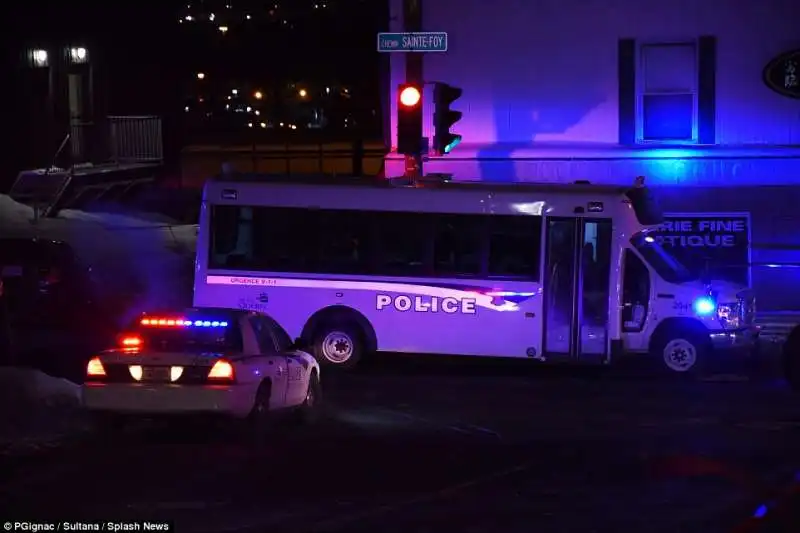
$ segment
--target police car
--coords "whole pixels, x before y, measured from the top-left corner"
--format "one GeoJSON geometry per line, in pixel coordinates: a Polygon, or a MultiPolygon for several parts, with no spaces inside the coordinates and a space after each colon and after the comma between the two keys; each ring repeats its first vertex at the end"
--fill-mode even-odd
{"type": "Polygon", "coordinates": [[[305,422],[316,418],[321,397],[319,365],[314,358],[302,349],[301,341],[292,341],[283,328],[267,315],[253,312],[221,309],[190,309],[183,312],[144,314],[126,332],[119,336],[117,347],[95,355],[87,364],[83,393],[85,407],[102,422],[117,425],[135,415],[146,417],[162,415],[218,415],[260,423],[270,414],[279,411],[290,413],[305,422]]]}

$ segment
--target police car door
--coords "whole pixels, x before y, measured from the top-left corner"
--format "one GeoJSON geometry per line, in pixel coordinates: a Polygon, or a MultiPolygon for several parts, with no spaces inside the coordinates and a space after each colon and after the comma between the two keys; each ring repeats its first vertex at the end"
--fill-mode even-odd
{"type": "Polygon", "coordinates": [[[281,326],[270,317],[264,317],[265,327],[271,333],[278,352],[285,356],[287,368],[287,392],[286,401],[288,405],[298,405],[304,401],[306,395],[309,379],[308,367],[309,363],[305,358],[293,355],[293,344],[290,337],[281,326]]]}
{"type": "Polygon", "coordinates": [[[564,359],[602,362],[606,360],[609,352],[608,332],[609,320],[609,301],[611,277],[612,220],[604,218],[565,217],[549,217],[546,224],[545,289],[545,311],[544,346],[545,356],[550,360],[564,359]]]}
{"type": "Polygon", "coordinates": [[[268,324],[262,316],[250,316],[249,321],[257,339],[261,356],[258,362],[265,367],[264,374],[272,376],[272,405],[281,407],[286,405],[287,399],[288,368],[284,357],[278,350],[268,324]]]}

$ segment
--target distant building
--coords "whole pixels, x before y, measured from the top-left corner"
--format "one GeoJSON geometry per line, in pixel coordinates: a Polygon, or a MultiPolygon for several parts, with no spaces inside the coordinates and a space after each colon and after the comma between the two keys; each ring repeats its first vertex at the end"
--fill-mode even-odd
{"type": "MultiPolygon", "coordinates": [[[[800,47],[796,1],[719,0],[715,2],[636,0],[544,0],[526,3],[515,0],[422,0],[422,30],[448,32],[448,52],[424,54],[424,80],[445,82],[464,89],[463,95],[454,106],[465,114],[455,129],[464,139],[449,156],[428,160],[425,171],[453,173],[456,179],[615,183],[628,184],[641,174],[660,191],[666,211],[688,214],[711,213],[703,227],[740,228],[727,214],[748,222],[735,240],[741,251],[725,261],[732,268],[748,270],[764,308],[800,308],[800,63],[800,55],[789,56],[800,47]]],[[[392,54],[392,92],[405,78],[406,54],[392,54]]],[[[695,253],[721,258],[720,252],[697,244],[718,242],[701,234],[699,222],[694,230],[695,253]]],[[[404,31],[402,0],[391,0],[392,31],[404,31]]],[[[403,159],[389,155],[386,173],[402,174],[403,159]]],[[[392,93],[392,131],[395,136],[396,99],[392,93]]]]}

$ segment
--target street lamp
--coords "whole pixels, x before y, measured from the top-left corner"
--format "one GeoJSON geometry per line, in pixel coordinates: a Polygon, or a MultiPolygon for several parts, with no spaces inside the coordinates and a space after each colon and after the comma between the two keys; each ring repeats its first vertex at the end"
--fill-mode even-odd
{"type": "Polygon", "coordinates": [[[197,75],[196,74],[198,80],[204,80],[206,76],[205,73],[201,72],[198,72],[197,75]]]}
{"type": "Polygon", "coordinates": [[[70,49],[69,53],[71,61],[76,64],[85,63],[88,61],[88,53],[86,47],[74,47],[70,49]]]}
{"type": "Polygon", "coordinates": [[[261,100],[263,97],[263,95],[261,91],[255,91],[254,96],[255,99],[257,100],[261,100]]]}
{"type": "Polygon", "coordinates": [[[308,93],[307,92],[305,89],[300,89],[298,93],[301,98],[306,98],[308,93]]]}
{"type": "Polygon", "coordinates": [[[31,62],[34,67],[45,67],[49,66],[49,60],[48,51],[41,49],[36,49],[29,52],[29,57],[31,62]]]}

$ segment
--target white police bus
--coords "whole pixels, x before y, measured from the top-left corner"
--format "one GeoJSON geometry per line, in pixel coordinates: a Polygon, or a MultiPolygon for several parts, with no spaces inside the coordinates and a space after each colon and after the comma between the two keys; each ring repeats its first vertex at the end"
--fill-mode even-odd
{"type": "Polygon", "coordinates": [[[719,347],[749,346],[753,304],[744,288],[702,282],[679,264],[647,233],[662,221],[643,182],[632,188],[599,186],[582,183],[558,185],[458,183],[427,179],[412,186],[392,180],[283,179],[245,175],[210,179],[205,186],[198,237],[194,305],[268,311],[292,336],[307,339],[320,363],[347,368],[372,352],[466,355],[605,363],[618,353],[654,353],[666,368],[678,372],[693,370],[719,347]]]}

